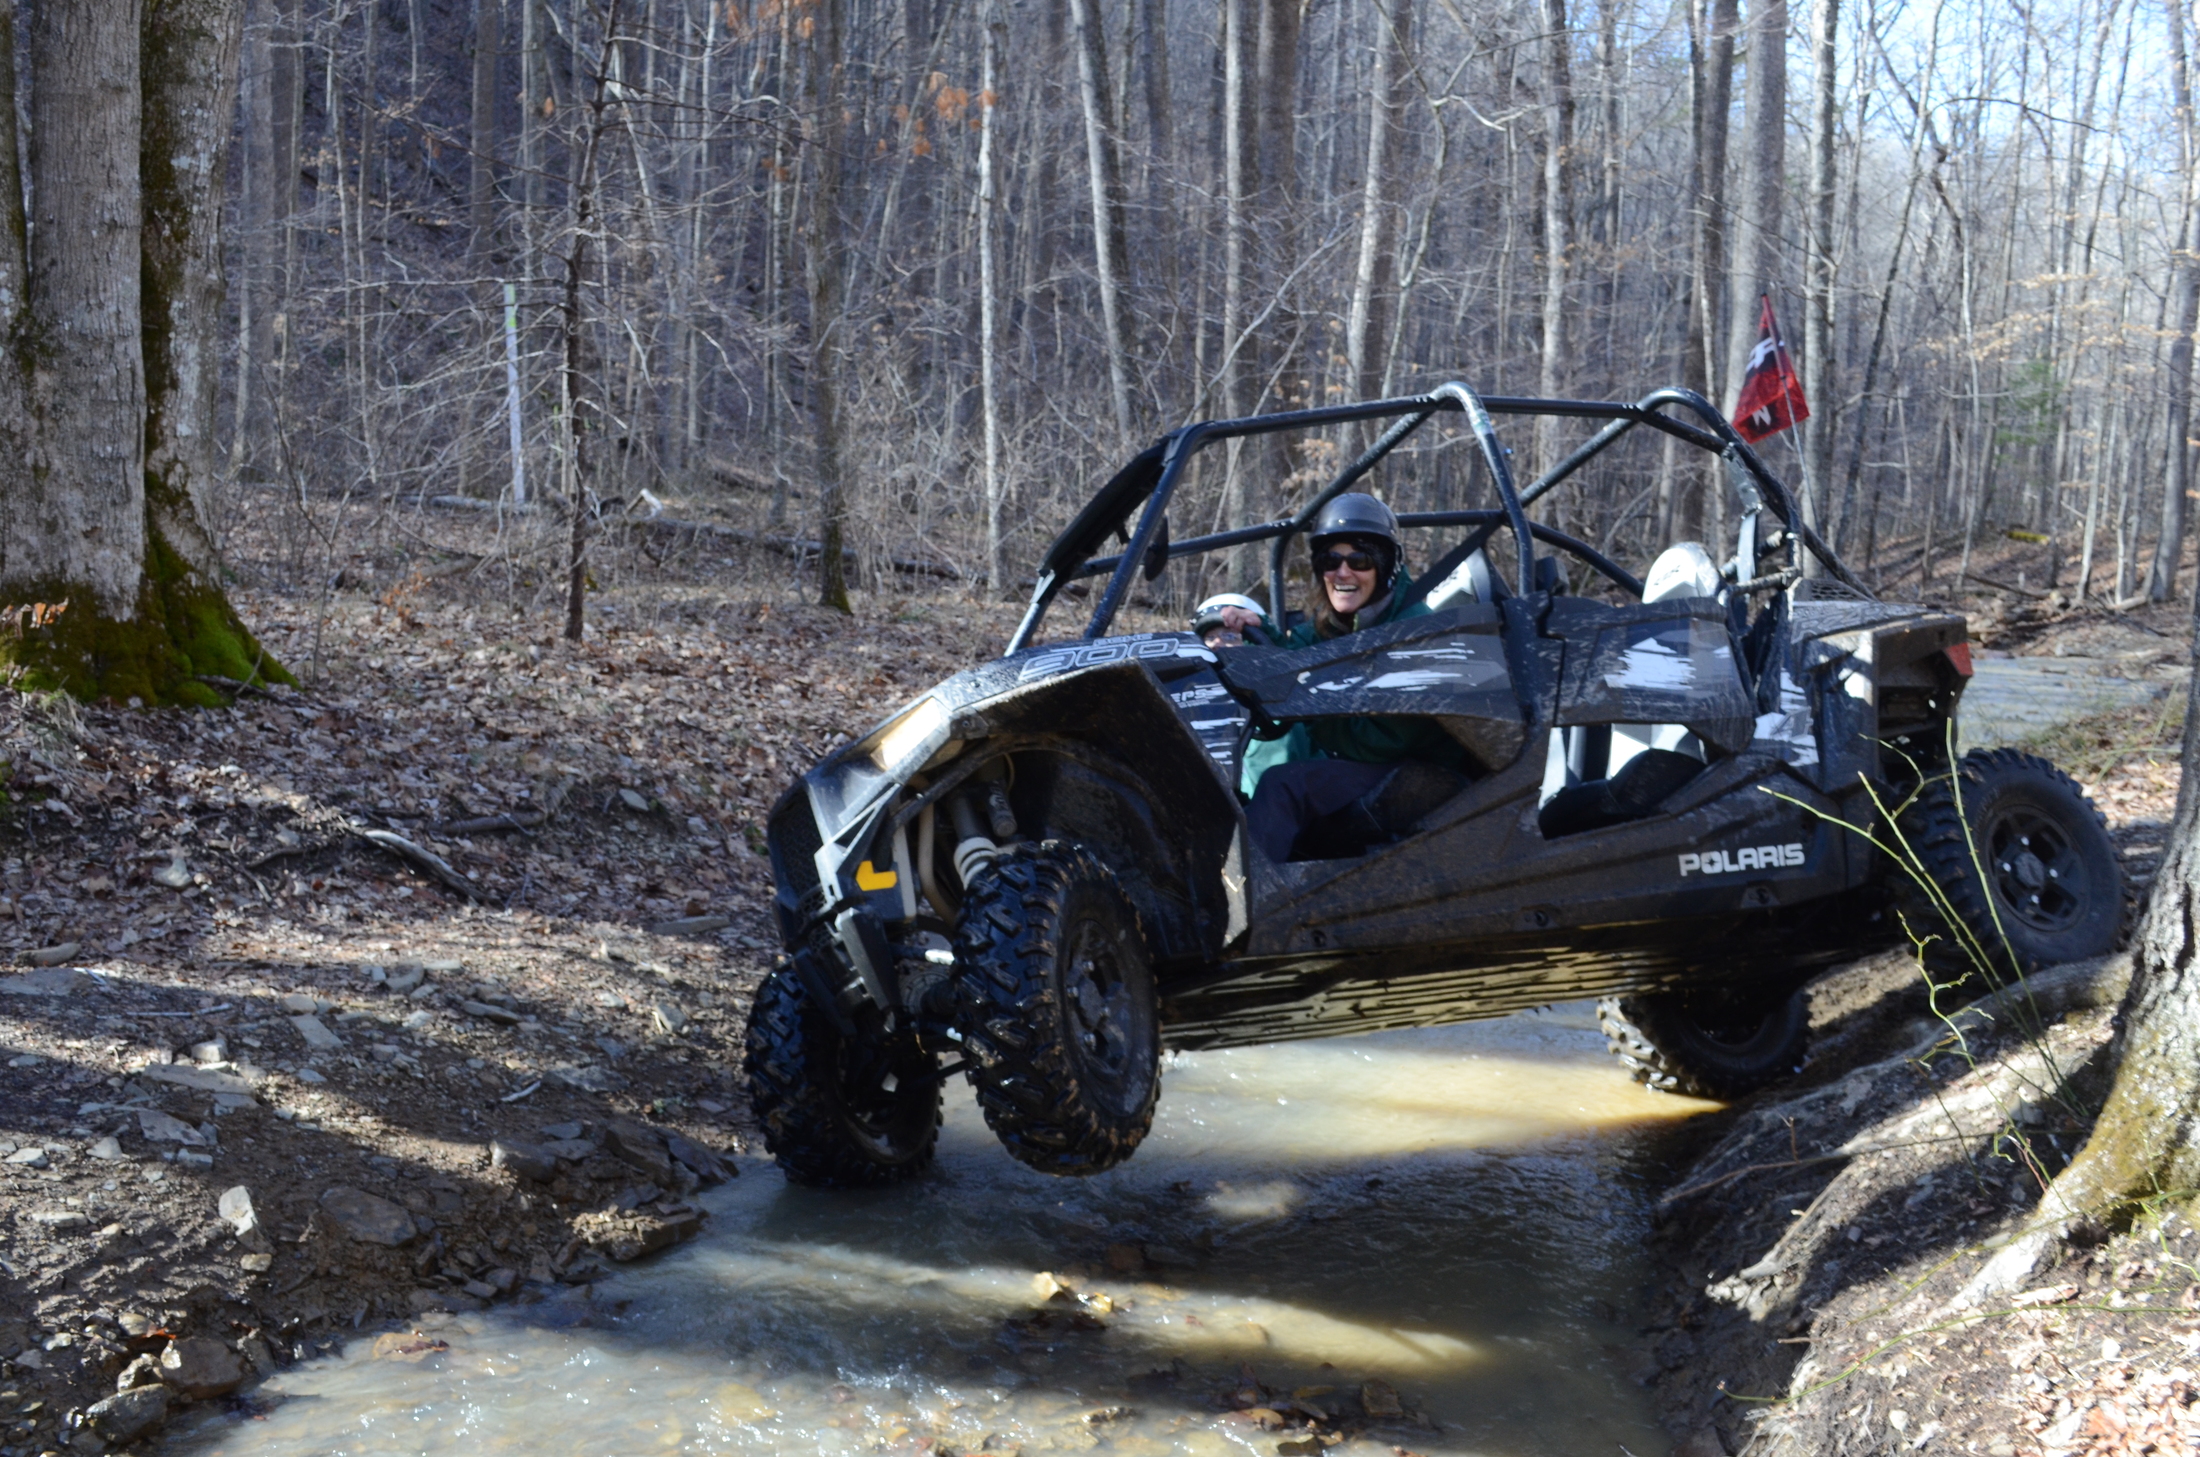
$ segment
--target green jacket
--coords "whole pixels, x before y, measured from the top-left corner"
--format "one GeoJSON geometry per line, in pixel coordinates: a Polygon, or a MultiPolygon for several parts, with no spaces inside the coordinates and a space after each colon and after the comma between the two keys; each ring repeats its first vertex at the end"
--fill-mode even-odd
{"type": "MultiPolygon", "coordinates": [[[[1389,715],[1353,715],[1313,719],[1294,726],[1290,735],[1275,744],[1292,746],[1280,757],[1269,747],[1257,767],[1249,753],[1243,792],[1252,793],[1252,781],[1274,763],[1305,758],[1324,757],[1387,765],[1407,758],[1456,768],[1466,763],[1466,751],[1440,725],[1424,717],[1389,715]]],[[[1401,571],[1382,612],[1372,621],[1355,620],[1355,631],[1432,613],[1424,600],[1400,610],[1399,603],[1412,584],[1410,575],[1401,571]]],[[[1321,641],[1314,623],[1308,620],[1289,630],[1283,645],[1293,649],[1311,647],[1321,641]]]]}

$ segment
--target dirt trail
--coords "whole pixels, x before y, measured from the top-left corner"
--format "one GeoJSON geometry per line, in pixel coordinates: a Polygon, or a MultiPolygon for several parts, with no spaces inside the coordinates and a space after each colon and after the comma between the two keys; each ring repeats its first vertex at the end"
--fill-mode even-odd
{"type": "MultiPolygon", "coordinates": [[[[851,621],[807,609],[700,598],[610,604],[589,642],[574,649],[502,610],[434,597],[417,582],[379,596],[341,599],[320,635],[322,682],[214,712],[147,713],[5,698],[0,708],[0,963],[0,1079],[0,1452],[90,1448],[156,1425],[162,1402],[220,1398],[254,1374],[310,1355],[350,1329],[428,1311],[532,1299],[695,1230],[701,1217],[683,1196],[749,1161],[736,1061],[747,1000],[772,951],[761,820],[787,778],[842,735],[986,649],[984,617],[954,602],[892,604],[851,621]],[[448,863],[450,876],[425,873],[361,833],[392,832],[448,863]],[[160,1385],[102,1410],[86,1431],[82,1414],[121,1380],[160,1385]],[[172,1341],[197,1367],[162,1372],[153,1361],[172,1341]],[[501,813],[534,829],[483,827],[501,813]],[[656,626],[620,626],[646,606],[656,626]]],[[[310,658],[317,626],[302,605],[274,596],[244,599],[263,641],[292,664],[310,658]]]]}

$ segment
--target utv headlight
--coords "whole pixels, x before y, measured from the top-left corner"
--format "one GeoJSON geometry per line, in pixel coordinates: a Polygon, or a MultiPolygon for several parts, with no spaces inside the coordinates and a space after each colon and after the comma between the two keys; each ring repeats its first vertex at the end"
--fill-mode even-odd
{"type": "Polygon", "coordinates": [[[950,725],[950,714],[937,698],[927,697],[892,721],[882,730],[868,756],[872,764],[891,778],[918,768],[950,725]]]}

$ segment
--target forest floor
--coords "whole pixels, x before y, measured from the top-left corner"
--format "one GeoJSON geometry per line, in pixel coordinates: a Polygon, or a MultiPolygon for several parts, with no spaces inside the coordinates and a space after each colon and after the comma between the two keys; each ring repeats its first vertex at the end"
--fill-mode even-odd
{"type": "MultiPolygon", "coordinates": [[[[761,1168],[736,1069],[744,1008],[775,951],[761,826],[779,790],[817,755],[937,679],[999,648],[1014,613],[952,593],[863,597],[853,618],[711,582],[710,563],[626,579],[592,603],[589,636],[570,645],[506,583],[483,581],[487,553],[397,551],[358,554],[321,598],[247,584],[235,598],[271,653],[311,675],[223,711],[144,711],[1,695],[0,1128],[0,1457],[124,1443],[187,1399],[250,1402],[251,1377],[330,1348],[366,1323],[534,1299],[697,1230],[696,1185],[761,1168]]],[[[1895,1108],[1909,1064],[1884,1062],[1923,1012],[1914,968],[1887,962],[1837,972],[1817,994],[1826,1036],[1802,1087],[1822,1111],[1792,1134],[1771,1101],[1711,1119],[1674,1187],[1725,1177],[1728,1198],[1670,1195],[1662,1244],[1676,1275],[1658,1317],[1659,1397],[1693,1457],[1746,1437],[1736,1393],[1784,1394],[1804,1355],[1827,1378],[1911,1315],[1893,1293],[2026,1213],[2016,1165],[1901,1182],[1927,1194],[1886,1208],[1892,1160],[1812,1164],[1763,1180],[1761,1142],[1827,1138],[1895,1108]],[[1716,1251],[1766,1248],[1789,1205],[1816,1210],[1776,1315],[1755,1315],[1716,1251]],[[1893,1069],[1823,1115],[1828,1090],[1868,1068],[1893,1069]]],[[[2072,1291],[1991,1327],[1901,1345],[1768,1423],[1826,1438],[1797,1450],[1879,1451],[1906,1434],[1981,1452],[2150,1450],[2049,1440],[2070,1425],[2185,1411],[2200,1316],[2153,1314],[2192,1298],[2186,1224],[2112,1238],[2071,1267],[2072,1291]],[[1956,1370],[1977,1401],[1922,1391],[1956,1370]]],[[[2072,749],[2139,869],[2156,853],[2175,790],[2175,761],[2126,716],[2072,749]]],[[[2065,616],[2035,605],[1991,627],[2013,650],[2185,654],[2181,612],[2152,625],[2065,616]]],[[[2088,1067],[2109,1013],[2096,1006],[2055,1028],[2057,1065],[2088,1067]]],[[[1996,1078],[2015,1052],[1932,1084],[1942,1095],[1996,1078]]]]}

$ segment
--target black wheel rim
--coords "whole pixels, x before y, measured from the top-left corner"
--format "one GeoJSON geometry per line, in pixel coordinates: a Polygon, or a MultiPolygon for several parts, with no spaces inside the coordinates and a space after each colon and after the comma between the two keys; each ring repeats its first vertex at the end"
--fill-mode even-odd
{"type": "Polygon", "coordinates": [[[893,1158],[907,1151],[913,1109],[922,1109],[921,1094],[927,1075],[935,1071],[928,1058],[885,1039],[860,1037],[840,1040],[835,1061],[840,1103],[846,1130],[880,1157],[893,1158]]]}
{"type": "Polygon", "coordinates": [[[2014,805],[1991,812],[1980,839],[1986,855],[1986,871],[2001,905],[2023,925],[2044,933],[2058,933],[2074,927],[2084,916],[2088,886],[2085,868],[2072,837],[2054,817],[2031,805],[2014,805]]]}
{"type": "Polygon", "coordinates": [[[1143,984],[1136,974],[1136,953],[1123,944],[1130,932],[1110,916],[1089,911],[1074,918],[1063,941],[1062,989],[1066,1006],[1066,1028],[1082,1062],[1095,1081],[1119,1097],[1140,1086],[1144,1017],[1139,1000],[1143,984]]]}

